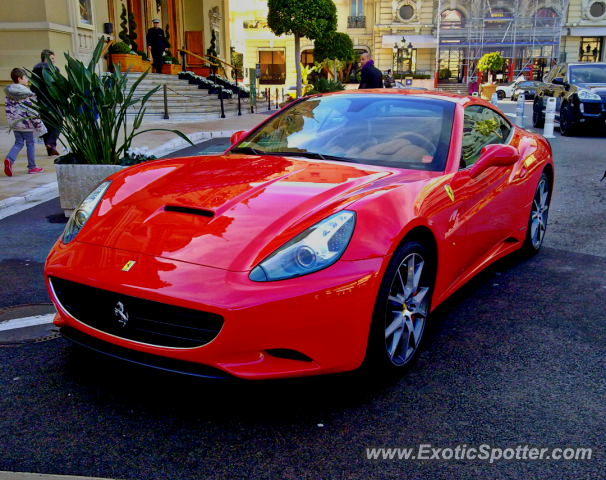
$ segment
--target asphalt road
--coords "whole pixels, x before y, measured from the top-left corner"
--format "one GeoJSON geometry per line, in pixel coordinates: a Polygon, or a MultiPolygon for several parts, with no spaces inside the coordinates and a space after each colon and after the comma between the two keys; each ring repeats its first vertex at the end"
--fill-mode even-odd
{"type": "MultiPolygon", "coordinates": [[[[588,132],[579,138],[562,139],[557,131],[552,142],[556,167],[556,183],[545,247],[531,260],[514,255],[498,262],[459,291],[433,314],[420,360],[404,378],[389,386],[376,386],[357,374],[272,382],[206,381],[151,371],[95,355],[59,340],[0,347],[0,470],[135,479],[253,479],[488,478],[520,479],[605,478],[606,343],[605,303],[606,291],[606,224],[604,216],[606,184],[598,182],[606,168],[604,135],[588,132]],[[516,462],[365,460],[365,447],[415,447],[423,443],[442,448],[488,444],[495,447],[593,447],[592,460],[566,462],[552,460],[516,462]]],[[[48,300],[41,277],[44,256],[62,229],[57,199],[0,221],[0,307],[48,300]]],[[[502,110],[513,112],[515,105],[505,103],[502,110]]]]}

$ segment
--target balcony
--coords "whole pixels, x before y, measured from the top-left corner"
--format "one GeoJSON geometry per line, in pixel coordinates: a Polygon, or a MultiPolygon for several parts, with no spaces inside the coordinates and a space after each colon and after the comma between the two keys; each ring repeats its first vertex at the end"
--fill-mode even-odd
{"type": "Polygon", "coordinates": [[[364,16],[348,16],[348,28],[366,28],[366,17],[364,16]]]}

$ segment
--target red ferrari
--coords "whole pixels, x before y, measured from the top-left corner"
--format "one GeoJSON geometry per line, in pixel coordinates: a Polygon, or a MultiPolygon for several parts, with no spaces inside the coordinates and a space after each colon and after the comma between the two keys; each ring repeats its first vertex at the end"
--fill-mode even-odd
{"type": "Polygon", "coordinates": [[[222,155],[158,160],[125,169],[99,184],[74,213],[48,257],[45,272],[48,289],[58,311],[55,321],[65,338],[104,353],[149,366],[198,376],[261,379],[312,375],[353,370],[365,364],[379,375],[401,374],[414,362],[430,313],[463,284],[492,262],[518,249],[536,253],[543,242],[554,177],[551,147],[543,137],[516,127],[494,106],[477,98],[414,90],[369,90],[307,97],[294,102],[249,132],[235,133],[229,150],[222,155]]]}

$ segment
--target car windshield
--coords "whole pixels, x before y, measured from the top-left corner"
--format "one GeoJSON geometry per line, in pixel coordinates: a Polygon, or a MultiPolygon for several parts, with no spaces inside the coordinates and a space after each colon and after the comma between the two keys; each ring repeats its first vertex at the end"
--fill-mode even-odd
{"type": "Polygon", "coordinates": [[[286,109],[246,137],[232,149],[234,153],[279,154],[331,159],[400,168],[436,171],[444,171],[450,142],[455,105],[449,101],[411,96],[380,94],[339,94],[325,97],[310,97],[286,109]]]}
{"type": "Polygon", "coordinates": [[[574,65],[570,66],[570,83],[574,84],[579,83],[606,83],[606,64],[598,64],[594,65],[574,65]]]}

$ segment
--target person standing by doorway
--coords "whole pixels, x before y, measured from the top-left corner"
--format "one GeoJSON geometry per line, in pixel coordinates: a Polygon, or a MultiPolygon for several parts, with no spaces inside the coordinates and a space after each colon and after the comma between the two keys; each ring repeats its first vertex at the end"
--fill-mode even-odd
{"type": "MultiPolygon", "coordinates": [[[[47,59],[54,65],[55,63],[55,56],[53,51],[46,49],[41,52],[41,61],[33,67],[33,72],[38,79],[40,88],[32,87],[32,91],[36,96],[38,100],[51,104],[56,103],[49,94],[46,84],[44,80],[43,71],[50,68],[47,59]]],[[[58,139],[61,133],[60,129],[53,125],[50,119],[44,117],[42,112],[42,119],[47,127],[48,131],[42,138],[46,147],[48,156],[56,156],[60,155],[56,148],[58,139]]],[[[60,72],[59,68],[55,66],[56,72],[60,72]]]]}
{"type": "Polygon", "coordinates": [[[153,61],[153,65],[156,73],[162,73],[163,59],[163,55],[168,49],[168,45],[163,31],[159,26],[160,22],[157,18],[152,21],[153,27],[148,30],[146,37],[149,52],[151,53],[153,61]]]}
{"type": "Polygon", "coordinates": [[[380,70],[376,68],[370,54],[365,52],[360,57],[360,62],[362,66],[361,75],[361,80],[359,88],[360,89],[383,88],[383,83],[382,74],[380,70]]]}

